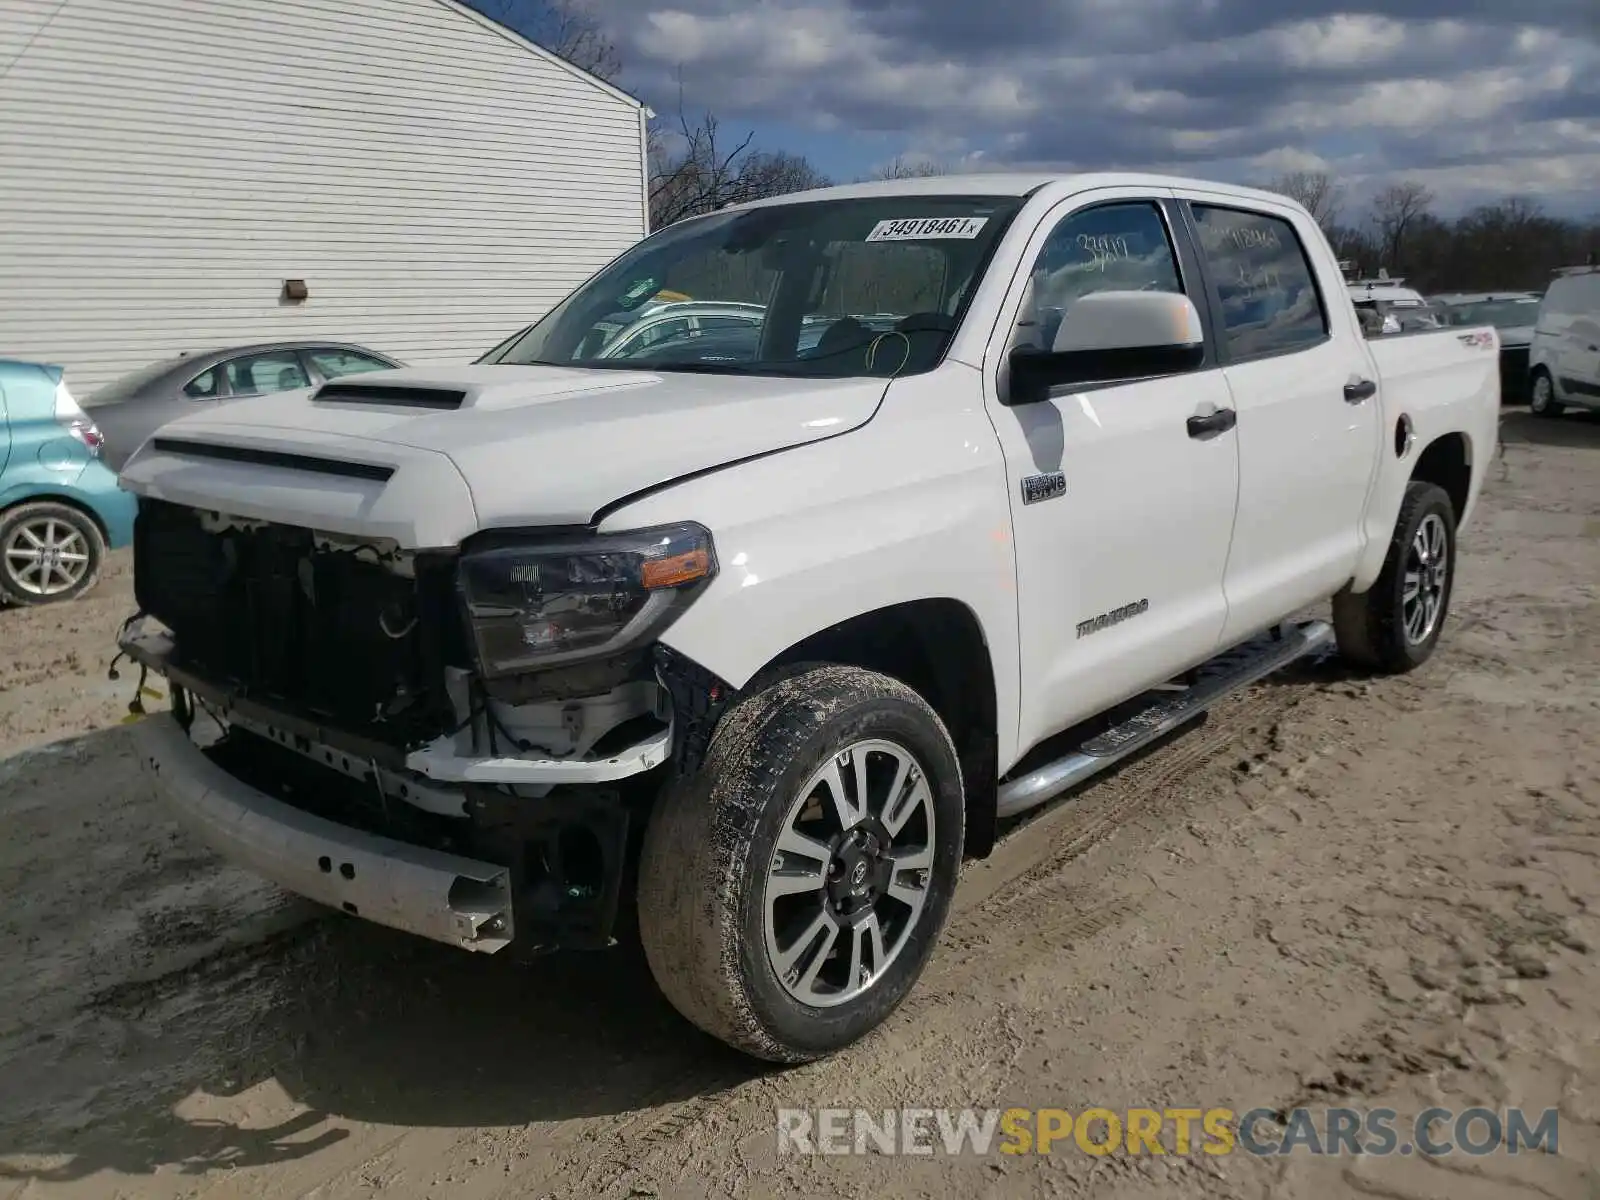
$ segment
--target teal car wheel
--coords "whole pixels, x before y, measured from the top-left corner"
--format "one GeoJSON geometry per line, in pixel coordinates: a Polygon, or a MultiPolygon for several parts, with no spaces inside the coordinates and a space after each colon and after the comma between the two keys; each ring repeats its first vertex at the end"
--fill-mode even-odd
{"type": "Polygon", "coordinates": [[[103,536],[94,521],[81,511],[63,504],[47,502],[22,503],[0,515],[0,594],[13,604],[35,605],[72,599],[92,588],[98,579],[106,548],[103,536]]]}

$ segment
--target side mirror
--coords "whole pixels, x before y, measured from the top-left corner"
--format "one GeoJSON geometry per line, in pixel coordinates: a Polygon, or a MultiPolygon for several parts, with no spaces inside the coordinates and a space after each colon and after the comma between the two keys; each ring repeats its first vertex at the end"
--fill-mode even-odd
{"type": "Polygon", "coordinates": [[[1083,296],[1070,305],[1050,350],[1020,345],[1009,355],[1010,377],[1004,403],[1013,406],[1047,400],[1053,388],[1066,385],[1115,381],[1193,371],[1204,363],[1204,332],[1198,312],[1190,298],[1176,293],[1148,291],[1104,291],[1083,296]]]}

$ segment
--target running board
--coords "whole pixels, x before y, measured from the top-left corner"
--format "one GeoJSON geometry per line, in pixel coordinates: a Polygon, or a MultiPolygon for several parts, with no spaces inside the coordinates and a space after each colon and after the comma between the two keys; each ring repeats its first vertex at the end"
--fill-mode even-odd
{"type": "Polygon", "coordinates": [[[1197,717],[1224,698],[1302,658],[1331,646],[1334,632],[1327,622],[1312,621],[1296,626],[1286,624],[1214,658],[1200,669],[1195,683],[1178,691],[1152,690],[1150,703],[1127,719],[1082,743],[1074,752],[1000,786],[996,814],[1003,819],[1028,811],[1102,772],[1171,731],[1197,717]]]}

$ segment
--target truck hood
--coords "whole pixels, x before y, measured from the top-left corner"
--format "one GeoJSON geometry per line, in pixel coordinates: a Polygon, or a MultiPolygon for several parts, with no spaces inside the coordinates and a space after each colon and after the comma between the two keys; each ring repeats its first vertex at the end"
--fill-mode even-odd
{"type": "Polygon", "coordinates": [[[1500,344],[1504,348],[1528,348],[1533,340],[1534,326],[1528,326],[1508,327],[1499,329],[1500,344]]]}
{"type": "Polygon", "coordinates": [[[139,494],[255,518],[373,537],[390,537],[411,548],[453,546],[478,529],[587,524],[611,502],[678,478],[849,431],[872,419],[888,384],[883,379],[814,379],[528,366],[478,365],[374,372],[342,379],[319,392],[301,391],[228,402],[166,424],[126,463],[123,484],[139,494]]]}

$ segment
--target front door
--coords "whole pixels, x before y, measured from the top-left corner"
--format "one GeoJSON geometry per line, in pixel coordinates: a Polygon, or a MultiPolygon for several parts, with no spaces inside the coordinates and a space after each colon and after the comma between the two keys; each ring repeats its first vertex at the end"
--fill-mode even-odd
{"type": "Polygon", "coordinates": [[[1001,405],[1009,349],[1025,341],[1049,349],[1066,312],[1081,296],[1101,290],[1181,290],[1204,305],[1191,250],[1175,251],[1171,201],[1142,190],[1107,189],[1069,200],[1042,223],[1023,261],[1033,265],[1017,280],[989,356],[990,413],[1006,456],[1018,577],[1022,694],[1019,744],[1025,747],[1203,661],[1213,653],[1227,616],[1222,585],[1239,483],[1238,444],[1231,430],[1191,436],[1189,417],[1232,407],[1227,383],[1215,362],[1194,373],[1127,383],[1058,389],[1049,400],[1013,407],[1001,405]]]}
{"type": "Polygon", "coordinates": [[[1314,244],[1327,259],[1323,279],[1339,279],[1336,266],[1309,219],[1286,208],[1280,214],[1208,204],[1197,198],[1191,206],[1200,249],[1215,286],[1226,375],[1236,406],[1241,475],[1238,515],[1224,583],[1230,612],[1223,643],[1241,641],[1304,606],[1326,599],[1350,580],[1364,546],[1364,514],[1382,437],[1377,375],[1365,346],[1346,323],[1335,331],[1327,301],[1318,288],[1307,246],[1314,244]]]}

